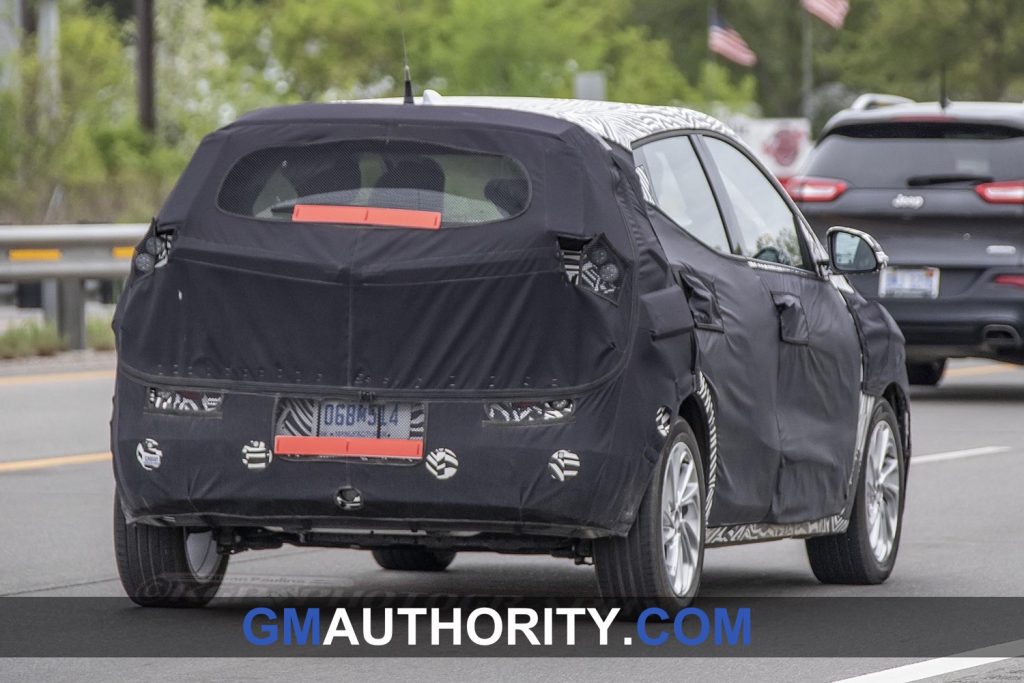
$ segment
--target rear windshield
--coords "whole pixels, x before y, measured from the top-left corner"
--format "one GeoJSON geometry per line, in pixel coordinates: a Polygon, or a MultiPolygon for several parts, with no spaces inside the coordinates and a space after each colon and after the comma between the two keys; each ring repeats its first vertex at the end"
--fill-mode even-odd
{"type": "Polygon", "coordinates": [[[826,137],[818,145],[808,165],[805,175],[841,179],[854,186],[874,188],[912,187],[967,184],[997,180],[1014,180],[1024,178],[1024,136],[1020,130],[1001,126],[915,122],[865,125],[847,128],[826,137]]]}
{"type": "Polygon", "coordinates": [[[412,141],[390,140],[362,140],[333,142],[258,150],[241,158],[227,174],[217,198],[221,210],[255,218],[280,221],[307,220],[306,215],[318,222],[378,222],[352,216],[367,216],[359,207],[370,208],[370,216],[435,217],[434,228],[486,223],[516,216],[526,210],[530,194],[528,177],[519,163],[505,156],[412,141]]]}

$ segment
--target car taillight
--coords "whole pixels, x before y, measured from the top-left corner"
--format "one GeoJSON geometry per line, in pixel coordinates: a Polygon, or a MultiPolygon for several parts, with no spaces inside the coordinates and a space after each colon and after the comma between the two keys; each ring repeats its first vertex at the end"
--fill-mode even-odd
{"type": "Polygon", "coordinates": [[[1002,274],[996,276],[993,280],[995,284],[1012,286],[1022,288],[1024,288],[1024,274],[1002,274]]]}
{"type": "Polygon", "coordinates": [[[795,202],[829,202],[835,200],[848,188],[848,184],[841,180],[812,177],[803,177],[797,176],[787,180],[784,187],[795,202]]]}
{"type": "Polygon", "coordinates": [[[998,204],[1024,204],[1024,181],[1020,180],[1004,181],[986,183],[982,183],[975,186],[975,190],[980,197],[987,202],[998,204]]]}
{"type": "Polygon", "coordinates": [[[155,412],[182,415],[211,416],[220,414],[223,406],[223,394],[198,390],[190,391],[179,391],[150,387],[147,393],[147,410],[155,412]]]}
{"type": "Polygon", "coordinates": [[[543,423],[563,421],[569,419],[574,413],[575,405],[572,399],[554,399],[540,402],[502,402],[485,404],[486,417],[489,422],[508,424],[526,424],[543,423]]]}
{"type": "Polygon", "coordinates": [[[567,277],[572,284],[616,303],[623,284],[628,267],[602,234],[588,241],[575,237],[559,236],[559,254],[567,277]]]}
{"type": "Polygon", "coordinates": [[[135,254],[133,260],[135,267],[141,274],[145,274],[165,265],[173,236],[171,232],[164,233],[146,238],[141,247],[135,254]]]}

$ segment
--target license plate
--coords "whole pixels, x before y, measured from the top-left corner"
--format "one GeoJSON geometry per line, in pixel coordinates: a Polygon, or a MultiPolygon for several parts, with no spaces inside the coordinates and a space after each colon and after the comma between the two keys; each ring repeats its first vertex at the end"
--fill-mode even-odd
{"type": "Polygon", "coordinates": [[[368,460],[418,460],[422,458],[425,426],[425,413],[421,403],[373,403],[330,400],[284,399],[279,406],[276,426],[275,452],[283,456],[302,456],[328,458],[356,458],[368,460]]]}
{"type": "Polygon", "coordinates": [[[879,287],[879,297],[886,298],[937,298],[939,293],[940,270],[934,267],[916,268],[900,268],[890,267],[882,270],[880,274],[879,287]]]}
{"type": "Polygon", "coordinates": [[[404,403],[370,404],[333,401],[323,401],[320,407],[318,436],[390,439],[399,439],[422,438],[422,409],[418,404],[404,403]],[[417,425],[414,417],[414,411],[418,412],[419,419],[417,425]]]}

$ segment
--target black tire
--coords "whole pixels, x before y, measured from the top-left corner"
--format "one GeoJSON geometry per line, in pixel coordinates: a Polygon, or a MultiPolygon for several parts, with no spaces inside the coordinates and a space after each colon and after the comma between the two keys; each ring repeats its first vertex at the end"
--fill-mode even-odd
{"type": "Polygon", "coordinates": [[[703,564],[706,529],[705,510],[705,477],[699,445],[690,426],[684,420],[676,420],[672,427],[631,529],[625,537],[609,537],[594,541],[594,561],[601,597],[623,604],[626,611],[658,605],[671,614],[689,605],[698,592],[703,564]],[[662,497],[664,482],[672,450],[677,443],[685,444],[691,454],[697,482],[698,498],[696,566],[689,587],[679,594],[673,589],[666,565],[666,558],[662,527],[662,497]]]}
{"type": "Polygon", "coordinates": [[[213,598],[221,584],[229,559],[229,554],[206,555],[198,573],[194,570],[186,549],[186,540],[190,534],[203,534],[207,532],[186,529],[181,527],[163,527],[141,524],[127,523],[119,498],[115,494],[114,507],[114,535],[117,566],[123,588],[132,601],[145,607],[202,607],[213,598]]]}
{"type": "Polygon", "coordinates": [[[936,386],[940,381],[943,375],[946,364],[946,359],[940,359],[940,360],[923,363],[907,363],[908,380],[911,385],[932,386],[936,386]]]}
{"type": "Polygon", "coordinates": [[[889,577],[895,564],[901,533],[906,484],[906,467],[902,441],[895,413],[888,402],[880,399],[873,412],[869,424],[856,494],[850,522],[846,533],[806,539],[806,548],[812,571],[818,580],[826,584],[850,584],[861,585],[882,583],[889,577]],[[872,549],[866,495],[866,479],[869,462],[868,452],[876,426],[885,421],[893,434],[898,468],[899,499],[896,514],[895,533],[889,553],[880,561],[872,549]]]}
{"type": "Polygon", "coordinates": [[[434,550],[412,546],[399,546],[386,548],[374,549],[372,555],[379,566],[387,570],[405,571],[436,572],[444,571],[451,563],[456,555],[455,551],[434,550]]]}

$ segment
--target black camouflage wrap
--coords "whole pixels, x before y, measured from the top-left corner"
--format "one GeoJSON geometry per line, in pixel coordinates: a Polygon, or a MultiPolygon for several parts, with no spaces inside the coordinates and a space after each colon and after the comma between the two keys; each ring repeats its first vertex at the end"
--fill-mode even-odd
{"type": "Polygon", "coordinates": [[[491,108],[336,104],[284,107],[252,114],[206,138],[156,218],[150,234],[168,236],[171,250],[161,268],[131,276],[115,317],[119,361],[112,426],[113,470],[129,518],[154,523],[358,529],[462,529],[588,537],[628,532],[664,442],[663,417],[693,406],[703,423],[698,432],[715,438],[711,524],[802,523],[842,513],[856,444],[859,390],[878,396],[894,383],[905,392],[901,348],[884,316],[815,274],[798,283],[750,268],[717,270],[709,250],[692,240],[667,247],[665,218],[648,206],[631,155],[617,140],[553,115],[491,108]],[[486,224],[428,230],[270,221],[223,212],[216,201],[222,182],[238,159],[260,148],[367,139],[421,141],[514,158],[530,178],[529,206],[516,217],[486,224]],[[348,459],[289,459],[270,454],[282,401],[297,399],[421,403],[425,410],[424,453],[439,454],[413,463],[385,464],[348,459]],[[604,297],[573,283],[567,274],[565,245],[600,239],[611,249],[626,271],[617,298],[604,297]],[[508,424],[492,419],[488,403],[572,399],[572,414],[548,423],[508,424]],[[168,414],[146,409],[151,389],[216,393],[224,398],[210,414],[168,414]],[[786,316],[791,298],[822,301],[808,321],[786,316]],[[149,440],[159,445],[159,467],[142,468],[138,449],[149,440]],[[359,489],[362,507],[341,510],[335,494],[346,487],[359,489]],[[437,468],[458,462],[453,475],[438,477],[437,468]],[[849,333],[846,343],[830,351],[833,338],[849,333]]]}

